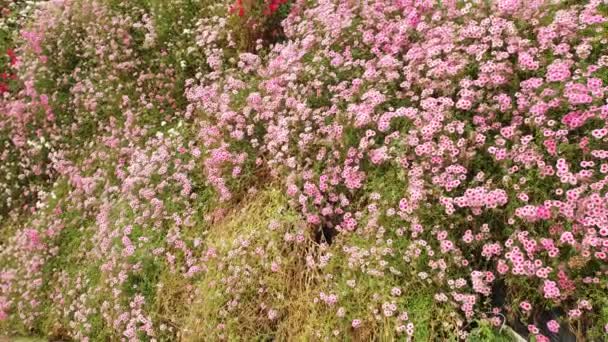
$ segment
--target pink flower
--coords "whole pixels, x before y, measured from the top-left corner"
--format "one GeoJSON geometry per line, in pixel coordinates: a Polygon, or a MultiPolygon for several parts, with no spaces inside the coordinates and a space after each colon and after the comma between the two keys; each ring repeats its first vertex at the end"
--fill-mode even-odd
{"type": "Polygon", "coordinates": [[[559,298],[561,294],[559,289],[557,286],[556,282],[549,280],[544,280],[543,290],[545,298],[552,299],[559,298]]]}
{"type": "Polygon", "coordinates": [[[551,321],[547,322],[547,327],[550,332],[554,333],[558,333],[560,329],[560,325],[557,321],[553,320],[549,320],[551,321]]]}
{"type": "Polygon", "coordinates": [[[530,324],[527,328],[530,333],[535,335],[539,333],[539,329],[534,325],[530,324]]]}
{"type": "Polygon", "coordinates": [[[548,81],[553,82],[558,82],[563,81],[569,78],[571,74],[570,75],[569,65],[561,60],[557,60],[547,67],[547,75],[546,77],[548,81]]]}

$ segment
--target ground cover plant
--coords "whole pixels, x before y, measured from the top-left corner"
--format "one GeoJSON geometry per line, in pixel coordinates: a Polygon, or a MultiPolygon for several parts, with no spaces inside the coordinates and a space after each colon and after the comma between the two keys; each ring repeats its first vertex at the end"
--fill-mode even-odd
{"type": "Polygon", "coordinates": [[[221,341],[225,340],[424,341],[511,341],[507,325],[529,340],[544,341],[567,337],[582,341],[605,341],[608,329],[608,1],[584,1],[286,0],[197,1],[193,0],[106,0],[0,1],[0,335],[83,341],[221,341]]]}

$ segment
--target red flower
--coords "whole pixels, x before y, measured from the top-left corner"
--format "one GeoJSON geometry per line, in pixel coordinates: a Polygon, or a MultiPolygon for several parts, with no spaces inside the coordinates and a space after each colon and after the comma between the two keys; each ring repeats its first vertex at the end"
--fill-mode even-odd
{"type": "Polygon", "coordinates": [[[10,60],[10,64],[13,65],[15,65],[17,61],[17,58],[13,50],[11,49],[7,49],[7,54],[10,60]]]}
{"type": "Polygon", "coordinates": [[[237,0],[230,8],[229,12],[231,13],[231,14],[236,12],[238,8],[238,16],[243,17],[245,13],[244,8],[242,2],[242,0],[237,0]]]}
{"type": "Polygon", "coordinates": [[[279,7],[287,2],[286,0],[271,0],[268,7],[267,11],[265,11],[265,14],[270,15],[274,14],[279,8],[279,7]]]}

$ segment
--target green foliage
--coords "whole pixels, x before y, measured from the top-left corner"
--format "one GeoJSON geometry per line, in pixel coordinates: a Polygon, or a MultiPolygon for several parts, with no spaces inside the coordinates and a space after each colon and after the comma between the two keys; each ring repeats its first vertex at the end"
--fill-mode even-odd
{"type": "Polygon", "coordinates": [[[478,321],[478,327],[473,330],[469,336],[466,342],[510,342],[514,341],[514,338],[509,336],[504,330],[495,328],[490,325],[487,321],[478,321]]]}

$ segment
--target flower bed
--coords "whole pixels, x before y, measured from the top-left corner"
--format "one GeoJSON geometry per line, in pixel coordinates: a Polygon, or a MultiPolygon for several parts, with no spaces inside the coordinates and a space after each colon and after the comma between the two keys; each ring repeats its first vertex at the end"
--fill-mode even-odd
{"type": "Polygon", "coordinates": [[[0,331],[12,334],[39,333],[57,338],[142,340],[211,337],[215,339],[279,339],[414,340],[493,339],[504,323],[540,342],[562,333],[593,341],[608,333],[608,266],[608,5],[605,1],[571,2],[507,0],[487,1],[244,1],[204,2],[142,0],[137,2],[64,0],[44,3],[31,9],[5,59],[16,80],[2,96],[0,122],[3,201],[0,214],[7,217],[0,243],[0,331]]]}

